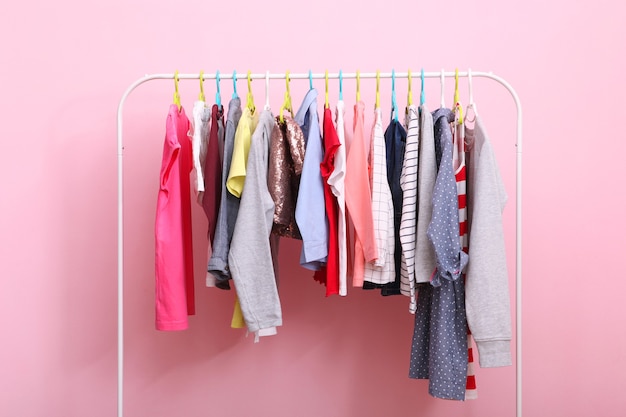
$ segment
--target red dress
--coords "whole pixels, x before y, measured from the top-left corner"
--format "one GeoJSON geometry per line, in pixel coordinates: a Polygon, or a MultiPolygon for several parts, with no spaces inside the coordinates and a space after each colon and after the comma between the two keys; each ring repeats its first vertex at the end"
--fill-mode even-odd
{"type": "Polygon", "coordinates": [[[314,276],[317,281],[325,283],[326,287],[326,296],[335,295],[339,293],[339,270],[338,225],[338,202],[329,185],[328,180],[334,169],[334,156],[339,146],[341,146],[335,127],[332,120],[332,113],[329,107],[324,109],[323,130],[324,158],[320,166],[321,173],[323,180],[323,185],[325,200],[325,208],[328,220],[329,227],[328,240],[328,253],[326,266],[316,272],[314,276]]]}

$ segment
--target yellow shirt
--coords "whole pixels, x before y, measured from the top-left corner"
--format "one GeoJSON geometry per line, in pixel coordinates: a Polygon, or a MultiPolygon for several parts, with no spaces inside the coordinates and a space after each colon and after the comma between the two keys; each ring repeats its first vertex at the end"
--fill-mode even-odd
{"type": "Polygon", "coordinates": [[[231,328],[237,329],[246,327],[245,320],[244,320],[242,311],[240,305],[239,300],[237,296],[235,296],[235,301],[232,319],[231,322],[231,328]]]}
{"type": "Polygon", "coordinates": [[[236,130],[230,169],[226,185],[229,192],[240,199],[243,190],[246,173],[246,168],[252,135],[258,123],[258,111],[253,114],[247,106],[243,111],[242,115],[236,130]]]}

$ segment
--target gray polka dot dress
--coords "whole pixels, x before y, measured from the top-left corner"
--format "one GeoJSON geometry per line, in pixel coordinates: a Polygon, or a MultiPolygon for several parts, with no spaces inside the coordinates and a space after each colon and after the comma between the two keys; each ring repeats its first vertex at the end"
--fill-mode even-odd
{"type": "Polygon", "coordinates": [[[439,142],[441,152],[437,159],[439,168],[432,196],[433,212],[432,219],[427,231],[427,235],[435,250],[437,265],[430,283],[418,285],[418,295],[409,374],[409,378],[422,379],[429,379],[429,394],[437,398],[456,400],[464,400],[465,396],[468,356],[464,285],[462,272],[468,261],[468,255],[462,251],[459,235],[458,197],[452,159],[453,147],[450,123],[454,121],[454,113],[448,109],[439,109],[433,112],[435,142],[439,142]]]}

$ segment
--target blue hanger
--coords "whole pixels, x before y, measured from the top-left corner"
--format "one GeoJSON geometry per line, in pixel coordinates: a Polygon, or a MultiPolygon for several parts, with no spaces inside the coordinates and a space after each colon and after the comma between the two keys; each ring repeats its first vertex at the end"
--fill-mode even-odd
{"type": "Polygon", "coordinates": [[[339,100],[343,101],[343,88],[342,90],[343,84],[343,74],[341,69],[339,72],[339,100]]]}
{"type": "Polygon", "coordinates": [[[232,97],[233,99],[238,98],[237,89],[237,74],[235,69],[233,72],[232,80],[233,78],[233,92],[232,97]]]}
{"type": "Polygon", "coordinates": [[[423,106],[425,102],[424,82],[424,71],[422,67],[421,72],[421,85],[420,102],[420,106],[423,106]]]}
{"type": "Polygon", "coordinates": [[[398,111],[396,98],[395,81],[395,69],[392,69],[392,116],[397,123],[398,119],[398,111]]]}
{"type": "Polygon", "coordinates": [[[216,103],[218,107],[221,107],[222,105],[221,101],[220,84],[220,72],[221,71],[217,70],[216,75],[216,83],[217,87],[216,94],[216,103]]]}
{"type": "Polygon", "coordinates": [[[313,71],[309,70],[309,74],[310,90],[314,89],[313,88],[313,81],[312,72],[313,71]]]}

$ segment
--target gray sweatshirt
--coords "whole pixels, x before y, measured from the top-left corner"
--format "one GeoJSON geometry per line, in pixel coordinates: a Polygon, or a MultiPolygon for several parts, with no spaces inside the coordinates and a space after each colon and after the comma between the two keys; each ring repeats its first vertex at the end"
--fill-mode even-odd
{"type": "MultiPolygon", "coordinates": [[[[434,249],[428,238],[426,233],[432,218],[432,196],[437,174],[437,167],[435,151],[433,124],[432,114],[428,110],[424,104],[420,109],[421,113],[420,117],[418,177],[418,201],[415,258],[415,277],[416,283],[424,283],[429,282],[436,266],[436,261],[434,249]]],[[[411,303],[411,312],[415,313],[415,299],[411,303]]]]}
{"type": "Polygon", "coordinates": [[[270,245],[270,234],[272,229],[274,212],[274,203],[267,186],[270,141],[275,119],[269,110],[263,110],[257,126],[252,136],[246,169],[246,175],[237,218],[228,256],[230,270],[236,288],[242,311],[248,330],[261,337],[276,334],[276,326],[282,325],[282,315],[272,259],[272,251],[270,245]]]}
{"type": "Polygon", "coordinates": [[[498,169],[493,150],[481,121],[477,115],[474,130],[466,127],[467,175],[467,195],[470,259],[466,269],[466,299],[467,321],[479,351],[479,362],[481,367],[494,367],[511,365],[510,343],[511,339],[511,328],[510,305],[502,213],[507,197],[498,169]]]}

